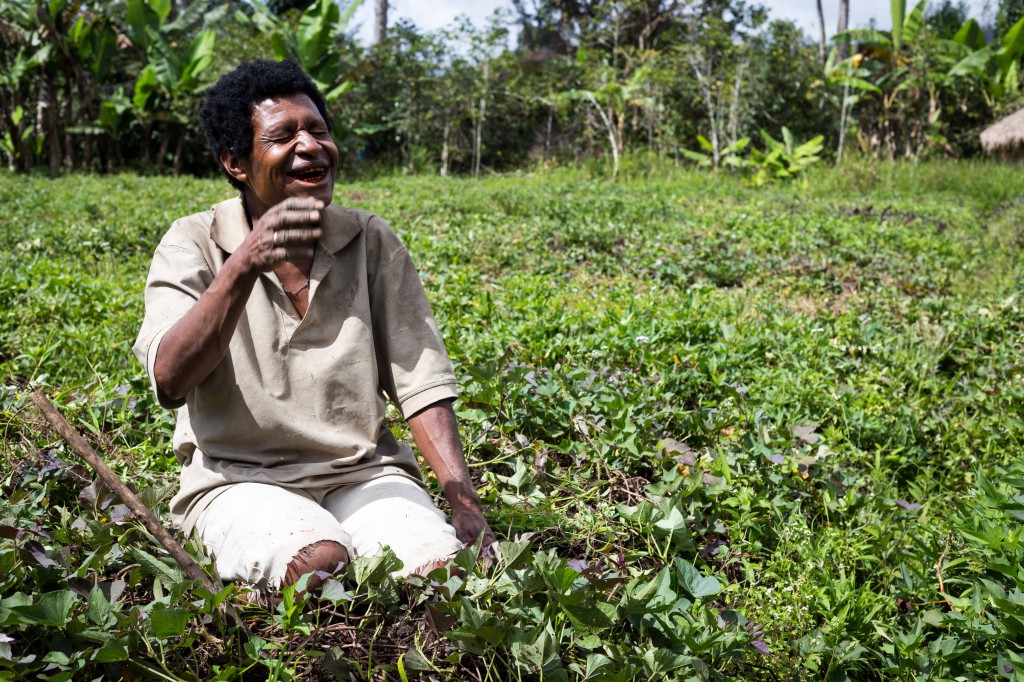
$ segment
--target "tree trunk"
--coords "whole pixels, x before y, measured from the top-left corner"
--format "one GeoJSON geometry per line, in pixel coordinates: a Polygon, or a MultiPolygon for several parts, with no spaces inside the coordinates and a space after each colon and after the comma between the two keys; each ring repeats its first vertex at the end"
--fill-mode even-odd
{"type": "Polygon", "coordinates": [[[143,146],[142,155],[143,166],[147,171],[151,169],[152,165],[151,148],[152,121],[147,120],[142,123],[142,142],[143,146]]]}
{"type": "Polygon", "coordinates": [[[489,62],[484,61],[483,66],[483,88],[479,99],[474,134],[474,144],[473,173],[474,177],[479,177],[481,162],[482,130],[485,120],[487,99],[489,87],[489,62]]]}
{"type": "Polygon", "coordinates": [[[543,160],[546,164],[550,152],[554,107],[549,105],[545,137],[543,160]]]}
{"type": "Polygon", "coordinates": [[[441,155],[440,176],[445,178],[448,174],[449,158],[449,137],[451,124],[450,120],[446,120],[445,122],[441,155]]]}
{"type": "Polygon", "coordinates": [[[732,100],[730,103],[728,128],[729,142],[729,146],[735,144],[739,138],[740,124],[741,97],[742,93],[743,76],[746,66],[746,62],[741,62],[736,73],[733,86],[732,100]]]}
{"type": "MultiPolygon", "coordinates": [[[[70,82],[66,89],[64,107],[60,126],[64,133],[64,162],[65,168],[69,171],[74,170],[76,163],[75,151],[73,135],[67,129],[70,122],[74,121],[73,112],[73,104],[76,98],[74,95],[74,88],[70,82]]],[[[91,137],[87,134],[84,138],[88,141],[91,137]]]]}
{"type": "Polygon", "coordinates": [[[62,161],[61,144],[57,123],[57,108],[55,86],[51,78],[47,77],[41,81],[37,109],[37,125],[41,125],[41,132],[45,135],[48,146],[48,160],[49,172],[51,176],[57,176],[60,172],[60,166],[62,161]]]}
{"type": "Polygon", "coordinates": [[[826,48],[826,35],[825,22],[822,3],[822,0],[816,0],[817,11],[819,22],[819,59],[823,65],[827,59],[826,48]]]}
{"type": "MultiPolygon", "coordinates": [[[[618,142],[616,138],[615,127],[610,117],[603,109],[592,93],[586,92],[588,98],[598,113],[607,131],[613,158],[613,172],[612,177],[616,179],[619,166],[618,142]]],[[[610,109],[610,113],[614,116],[614,112],[610,109]]]]}
{"type": "Polygon", "coordinates": [[[180,175],[183,167],[183,149],[187,133],[186,129],[182,129],[176,140],[173,162],[173,175],[180,175]]]}
{"type": "Polygon", "coordinates": [[[161,137],[161,142],[156,162],[157,166],[162,167],[166,165],[166,161],[169,149],[170,137],[167,130],[161,137]]]}
{"type": "Polygon", "coordinates": [[[386,36],[388,8],[388,0],[375,0],[375,18],[373,44],[377,44],[383,41],[386,36]]]}
{"type": "MultiPolygon", "coordinates": [[[[848,30],[849,24],[850,0],[839,0],[839,15],[838,19],[837,32],[843,32],[848,30]]],[[[848,48],[846,40],[839,43],[839,58],[844,60],[847,56],[848,48]]]]}

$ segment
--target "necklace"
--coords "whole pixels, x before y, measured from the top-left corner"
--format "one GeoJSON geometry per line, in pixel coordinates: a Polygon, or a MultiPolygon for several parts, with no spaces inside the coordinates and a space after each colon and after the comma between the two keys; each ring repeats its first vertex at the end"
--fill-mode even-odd
{"type": "Polygon", "coordinates": [[[289,291],[281,287],[286,295],[290,297],[295,297],[303,291],[310,287],[310,275],[307,275],[305,283],[300,287],[294,291],[289,291]]]}

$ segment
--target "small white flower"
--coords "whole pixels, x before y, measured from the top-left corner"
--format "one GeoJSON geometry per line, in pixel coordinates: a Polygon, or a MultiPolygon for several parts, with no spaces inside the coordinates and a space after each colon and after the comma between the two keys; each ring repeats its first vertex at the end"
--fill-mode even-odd
{"type": "Polygon", "coordinates": [[[650,340],[648,336],[640,335],[635,338],[635,342],[642,345],[646,345],[650,340]]]}

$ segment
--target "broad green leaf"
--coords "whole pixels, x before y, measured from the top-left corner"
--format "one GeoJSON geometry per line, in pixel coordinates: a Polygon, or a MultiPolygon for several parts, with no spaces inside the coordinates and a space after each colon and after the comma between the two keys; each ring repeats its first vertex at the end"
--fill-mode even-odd
{"type": "Polygon", "coordinates": [[[676,558],[674,563],[679,586],[688,594],[695,599],[702,599],[716,594],[721,591],[721,586],[716,578],[709,576],[703,576],[698,569],[689,562],[681,558],[676,558]]]}
{"type": "Polygon", "coordinates": [[[653,529],[654,533],[658,535],[671,537],[674,544],[687,545],[691,539],[691,534],[686,525],[686,518],[676,506],[672,506],[665,517],[654,523],[653,529]]]}
{"type": "Polygon", "coordinates": [[[960,60],[947,74],[951,77],[966,75],[986,77],[986,68],[993,58],[993,53],[990,47],[985,47],[960,60]]]}
{"type": "Polygon", "coordinates": [[[116,619],[113,615],[113,608],[97,584],[89,593],[88,603],[85,612],[87,617],[98,626],[103,627],[111,625],[116,619]]]}
{"type": "Polygon", "coordinates": [[[892,39],[890,35],[873,29],[853,29],[844,32],[838,33],[833,36],[833,40],[837,42],[842,42],[847,41],[855,43],[865,43],[871,45],[882,47],[892,46],[892,39]]]}
{"type": "Polygon", "coordinates": [[[902,51],[904,22],[906,14],[906,0],[890,0],[890,6],[892,22],[892,40],[894,52],[898,53],[902,51]]]}
{"type": "Polygon", "coordinates": [[[660,678],[672,671],[689,664],[693,661],[693,657],[688,655],[678,654],[669,649],[661,649],[651,648],[645,652],[643,658],[647,668],[651,675],[660,678]]]}
{"type": "Polygon", "coordinates": [[[321,589],[320,598],[337,604],[342,601],[350,601],[352,598],[351,594],[345,589],[341,582],[332,578],[328,578],[323,584],[321,589]]]}
{"type": "Polygon", "coordinates": [[[1019,55],[1024,53],[1024,16],[1006,32],[1002,42],[1002,47],[1007,51],[1009,55],[1019,55]]]}
{"type": "Polygon", "coordinates": [[[125,643],[121,640],[111,636],[96,652],[93,660],[102,663],[107,663],[128,660],[129,656],[129,652],[125,643]]]}
{"type": "Polygon", "coordinates": [[[194,39],[188,51],[184,73],[197,80],[210,64],[214,56],[216,33],[211,29],[202,32],[194,39]]]}
{"type": "Polygon", "coordinates": [[[150,622],[153,634],[159,639],[168,639],[172,637],[178,637],[184,634],[188,611],[184,608],[156,606],[150,614],[150,622]]]}
{"type": "Polygon", "coordinates": [[[184,580],[184,574],[178,566],[173,564],[170,558],[166,561],[159,559],[138,547],[133,546],[129,548],[127,553],[135,562],[140,564],[149,575],[155,577],[162,577],[173,583],[177,583],[184,580]]]}
{"type": "Polygon", "coordinates": [[[149,5],[159,19],[161,25],[164,23],[169,15],[172,8],[172,4],[171,0],[148,0],[149,5]]]}
{"type": "Polygon", "coordinates": [[[71,612],[79,599],[71,590],[63,590],[43,594],[38,601],[30,605],[12,607],[11,611],[18,613],[21,617],[31,623],[44,626],[57,627],[63,627],[69,620],[71,612]]]}
{"type": "Polygon", "coordinates": [[[903,23],[902,36],[902,41],[907,44],[912,43],[916,38],[919,31],[923,24],[924,17],[927,0],[921,0],[911,11],[903,23]]]}
{"type": "Polygon", "coordinates": [[[785,147],[787,153],[792,155],[794,147],[794,139],[792,134],[788,127],[784,126],[782,128],[782,134],[785,147]]]}
{"type": "Polygon", "coordinates": [[[953,38],[954,42],[967,47],[974,51],[978,50],[985,47],[985,36],[977,21],[973,18],[967,20],[963,26],[958,31],[953,38]]]}
{"type": "Polygon", "coordinates": [[[613,660],[604,654],[598,653],[594,653],[587,656],[586,671],[585,675],[587,679],[594,679],[605,673],[614,672],[617,666],[613,660]]]}

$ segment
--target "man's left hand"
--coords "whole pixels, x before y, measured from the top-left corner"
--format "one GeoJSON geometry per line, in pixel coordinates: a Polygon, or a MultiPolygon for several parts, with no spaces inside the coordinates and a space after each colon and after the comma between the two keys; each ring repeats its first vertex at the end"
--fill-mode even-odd
{"type": "Polygon", "coordinates": [[[474,505],[470,504],[452,508],[451,523],[455,529],[459,540],[467,545],[473,545],[483,533],[483,542],[482,546],[485,556],[488,549],[497,541],[494,535],[485,519],[479,504],[474,505]]]}

